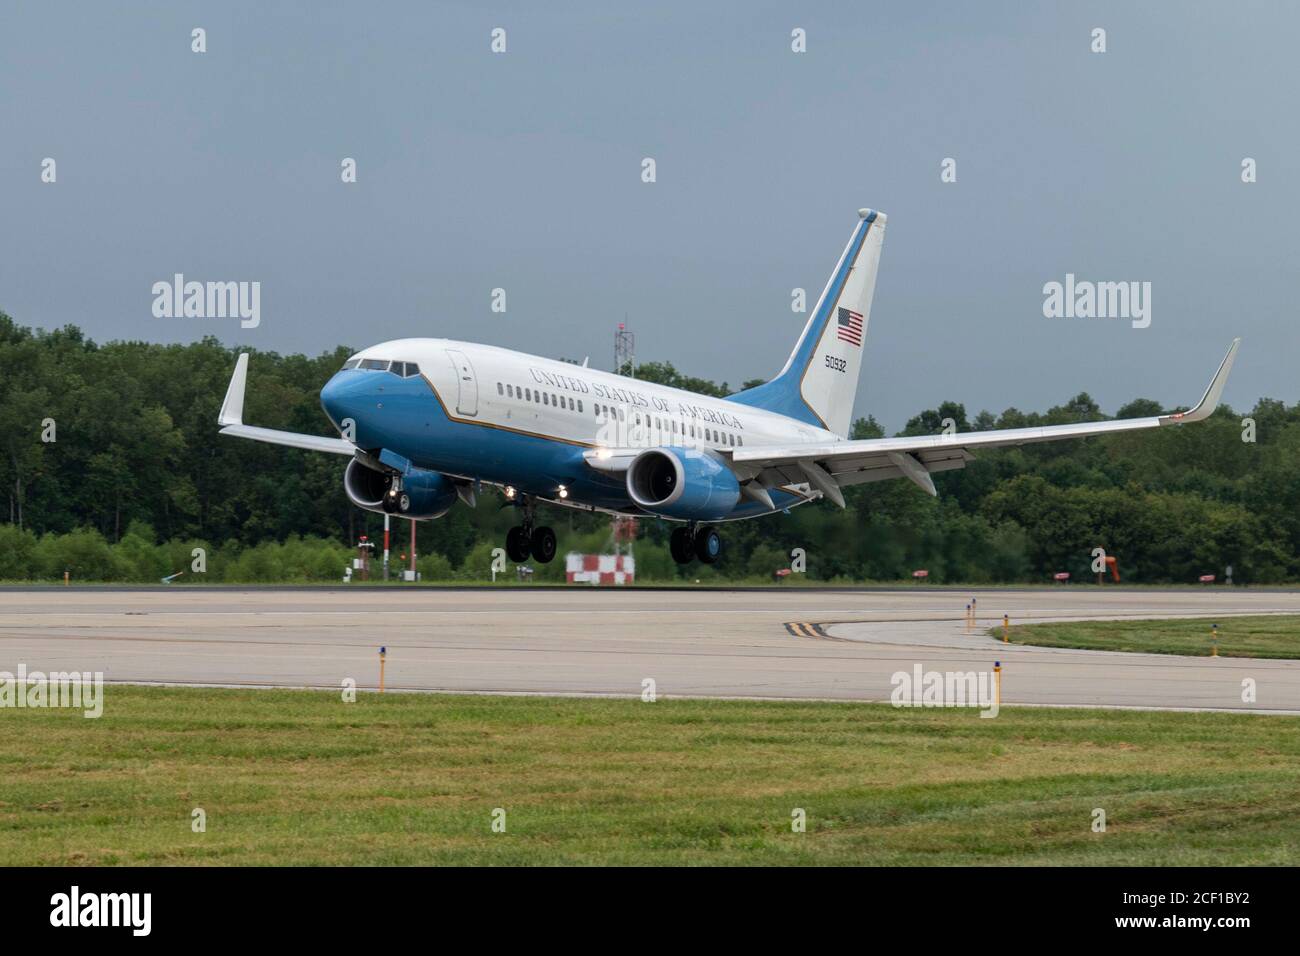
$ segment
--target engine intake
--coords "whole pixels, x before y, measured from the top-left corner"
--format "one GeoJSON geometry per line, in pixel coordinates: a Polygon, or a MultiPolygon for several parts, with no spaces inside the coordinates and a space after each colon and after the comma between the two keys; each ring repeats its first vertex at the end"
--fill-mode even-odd
{"type": "Polygon", "coordinates": [[[382,499],[392,485],[394,475],[369,468],[356,459],[352,459],[347,465],[344,475],[344,487],[346,495],[353,504],[370,511],[382,511],[382,499]]]}
{"type": "Polygon", "coordinates": [[[711,452],[677,447],[646,449],[634,459],[627,471],[626,482],[629,496],[641,508],[654,514],[690,520],[716,520],[729,516],[740,498],[739,482],[721,457],[711,452]]]}
{"type": "MultiPolygon", "coordinates": [[[[458,498],[454,482],[440,473],[417,468],[413,468],[400,479],[400,490],[393,513],[402,517],[420,519],[438,518],[445,514],[458,498]]],[[[347,466],[344,476],[344,490],[352,503],[366,510],[383,513],[385,498],[393,488],[398,475],[373,469],[354,459],[347,466]]]]}

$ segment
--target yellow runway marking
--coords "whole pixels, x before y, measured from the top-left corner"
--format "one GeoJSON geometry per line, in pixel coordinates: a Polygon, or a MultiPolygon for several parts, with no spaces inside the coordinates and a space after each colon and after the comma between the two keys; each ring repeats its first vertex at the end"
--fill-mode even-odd
{"type": "Polygon", "coordinates": [[[784,625],[791,636],[831,641],[841,641],[842,639],[834,637],[826,633],[822,624],[806,622],[788,622],[784,625]]]}

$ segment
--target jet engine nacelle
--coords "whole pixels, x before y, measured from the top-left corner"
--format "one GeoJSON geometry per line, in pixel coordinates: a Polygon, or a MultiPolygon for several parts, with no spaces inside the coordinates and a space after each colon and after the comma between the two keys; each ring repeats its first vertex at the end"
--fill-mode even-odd
{"type": "MultiPolygon", "coordinates": [[[[414,467],[409,473],[401,477],[399,499],[407,508],[395,507],[390,513],[406,518],[429,519],[441,517],[451,508],[457,498],[455,484],[443,474],[414,467]]],[[[344,476],[344,487],[349,500],[360,508],[383,514],[385,498],[393,488],[397,475],[368,467],[354,458],[347,466],[344,476]]]]}
{"type": "Polygon", "coordinates": [[[739,483],[722,458],[707,450],[668,447],[644,450],[634,459],[626,474],[627,491],[632,500],[646,511],[662,516],[690,520],[716,520],[729,516],[740,498],[739,483]]]}

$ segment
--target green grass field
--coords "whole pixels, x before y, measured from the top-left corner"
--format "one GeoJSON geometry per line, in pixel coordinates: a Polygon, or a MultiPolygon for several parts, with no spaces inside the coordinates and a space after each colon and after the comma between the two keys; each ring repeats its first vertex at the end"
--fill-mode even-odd
{"type": "Polygon", "coordinates": [[[107,687],[104,717],[92,721],[73,711],[0,709],[0,864],[1294,864],[1300,862],[1300,734],[1292,718],[1248,715],[1005,708],[997,719],[981,719],[975,711],[895,709],[886,705],[778,702],[573,699],[363,693],[352,705],[327,692],[107,687]],[[1092,833],[1093,808],[1106,810],[1107,833],[1092,833]],[[807,832],[791,832],[793,809],[806,810],[807,832]],[[506,833],[491,832],[493,808],[505,809],[506,833]],[[207,832],[191,832],[195,807],[206,811],[207,832]]]}
{"type": "MultiPolygon", "coordinates": [[[[1260,616],[1166,620],[1121,621],[1097,621],[1019,625],[1008,629],[1011,643],[1096,650],[1113,650],[1200,656],[1211,655],[1211,625],[1218,623],[1218,653],[1222,656],[1236,657],[1300,659],[1300,616],[1290,615],[1260,616]]],[[[993,636],[1002,637],[999,627],[989,631],[993,636]]]]}

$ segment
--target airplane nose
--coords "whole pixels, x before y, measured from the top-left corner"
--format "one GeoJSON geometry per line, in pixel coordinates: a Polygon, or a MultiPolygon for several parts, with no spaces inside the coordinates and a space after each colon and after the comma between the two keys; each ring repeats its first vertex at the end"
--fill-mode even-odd
{"type": "Polygon", "coordinates": [[[349,418],[355,423],[359,409],[357,373],[351,370],[336,373],[320,391],[320,401],[323,409],[336,426],[342,430],[344,421],[349,418]]]}

